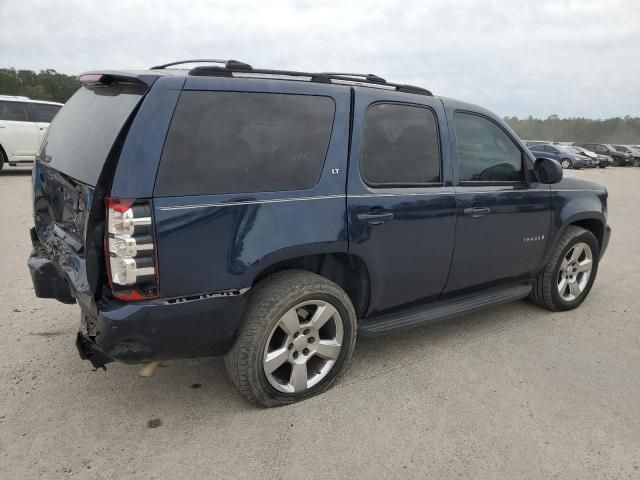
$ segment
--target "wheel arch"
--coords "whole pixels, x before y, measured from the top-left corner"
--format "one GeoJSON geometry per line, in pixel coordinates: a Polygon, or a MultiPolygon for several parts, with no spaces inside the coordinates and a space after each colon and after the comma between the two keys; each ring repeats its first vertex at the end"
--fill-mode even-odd
{"type": "Polygon", "coordinates": [[[565,226],[564,231],[569,226],[576,226],[581,227],[591,232],[596,238],[598,242],[600,249],[602,249],[604,239],[605,225],[601,219],[590,217],[592,218],[577,219],[571,223],[565,226]]]}
{"type": "Polygon", "coordinates": [[[283,270],[303,270],[315,273],[335,283],[345,291],[349,297],[359,318],[365,315],[368,307],[371,292],[369,271],[364,261],[359,257],[353,254],[332,252],[334,253],[321,253],[291,257],[270,264],[262,268],[254,278],[253,285],[270,275],[283,270]]]}

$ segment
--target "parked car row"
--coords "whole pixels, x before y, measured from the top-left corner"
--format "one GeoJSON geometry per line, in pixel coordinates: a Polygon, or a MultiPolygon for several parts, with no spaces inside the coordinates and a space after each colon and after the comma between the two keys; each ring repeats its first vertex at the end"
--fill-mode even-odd
{"type": "Polygon", "coordinates": [[[61,103],[32,100],[27,97],[0,95],[0,171],[6,163],[12,166],[28,163],[33,163],[37,152],[52,119],[62,107],[61,103]]]}
{"type": "Polygon", "coordinates": [[[595,143],[561,142],[556,142],[533,140],[526,140],[525,143],[534,154],[540,157],[544,156],[559,161],[564,168],[587,168],[596,167],[605,168],[610,165],[617,166],[631,165],[640,167],[640,145],[618,145],[595,143]]]}

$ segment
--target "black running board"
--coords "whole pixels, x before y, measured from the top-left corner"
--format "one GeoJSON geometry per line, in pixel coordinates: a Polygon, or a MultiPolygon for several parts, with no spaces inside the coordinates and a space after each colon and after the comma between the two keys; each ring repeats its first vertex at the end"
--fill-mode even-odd
{"type": "Polygon", "coordinates": [[[470,313],[491,306],[509,302],[526,297],[531,291],[533,286],[529,283],[506,287],[494,288],[452,299],[438,301],[425,305],[398,312],[383,315],[366,320],[362,320],[359,324],[358,333],[363,336],[378,336],[401,330],[454,318],[460,315],[470,313]]]}

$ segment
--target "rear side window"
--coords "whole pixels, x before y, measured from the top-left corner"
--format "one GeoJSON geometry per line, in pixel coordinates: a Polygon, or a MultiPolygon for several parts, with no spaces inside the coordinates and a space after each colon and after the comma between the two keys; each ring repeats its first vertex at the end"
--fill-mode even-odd
{"type": "Polygon", "coordinates": [[[104,164],[120,132],[144,94],[145,88],[115,85],[108,87],[98,87],[92,90],[82,86],[69,100],[55,117],[44,140],[40,154],[41,159],[52,167],[73,178],[89,185],[96,185],[104,164]]]}
{"type": "Polygon", "coordinates": [[[50,123],[61,107],[56,105],[32,103],[32,107],[34,115],[35,122],[50,123]]]}
{"type": "MultiPolygon", "coordinates": [[[[454,112],[454,123],[457,142],[460,181],[478,181],[519,182],[524,181],[524,174],[522,162],[522,152],[510,137],[496,124],[488,119],[478,115],[461,112],[454,112]]],[[[546,150],[551,150],[547,145],[546,150]]]]}
{"type": "Polygon", "coordinates": [[[366,111],[361,162],[362,176],[366,183],[373,186],[410,186],[440,182],[440,155],[437,125],[434,113],[429,108],[399,104],[381,103],[372,106],[366,111]]]}
{"type": "Polygon", "coordinates": [[[317,184],[321,174],[331,135],[335,106],[333,99],[321,96],[236,92],[196,92],[186,91],[181,94],[165,144],[156,184],[156,195],[173,196],[296,190],[310,188],[317,184]]]}
{"type": "Polygon", "coordinates": [[[22,102],[18,102],[0,101],[0,120],[9,121],[19,121],[26,122],[30,121],[28,107],[26,103],[22,102]]]}

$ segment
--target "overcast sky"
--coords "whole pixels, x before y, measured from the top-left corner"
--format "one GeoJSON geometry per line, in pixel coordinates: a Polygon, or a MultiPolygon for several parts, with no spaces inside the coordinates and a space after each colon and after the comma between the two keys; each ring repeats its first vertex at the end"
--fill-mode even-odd
{"type": "Polygon", "coordinates": [[[32,0],[0,0],[0,66],[36,70],[50,68],[73,75],[89,69],[145,68],[159,63],[188,58],[235,58],[257,67],[323,71],[372,72],[395,82],[412,83],[431,89],[434,93],[480,104],[502,115],[547,117],[552,114],[598,118],[629,115],[640,116],[640,0],[587,0],[577,1],[518,0],[504,1],[449,0],[357,1],[286,0],[271,3],[266,1],[162,0],[77,0],[38,1],[32,0]]]}

